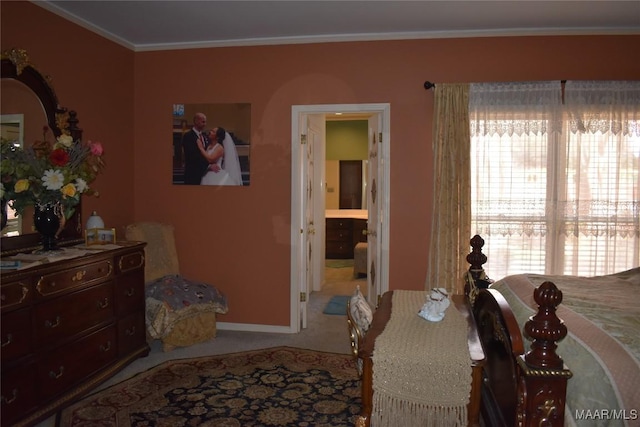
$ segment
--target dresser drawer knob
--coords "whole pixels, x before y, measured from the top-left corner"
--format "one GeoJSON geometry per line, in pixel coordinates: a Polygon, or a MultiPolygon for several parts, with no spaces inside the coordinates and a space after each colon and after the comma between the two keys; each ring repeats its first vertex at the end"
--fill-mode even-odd
{"type": "Polygon", "coordinates": [[[132,327],[125,330],[126,335],[130,336],[134,336],[136,332],[136,330],[135,326],[132,327]]]}
{"type": "Polygon", "coordinates": [[[12,343],[13,339],[12,334],[7,334],[6,339],[2,341],[1,346],[3,348],[12,343]]]}
{"type": "Polygon", "coordinates": [[[50,371],[49,374],[50,378],[54,379],[58,379],[61,378],[64,372],[64,366],[60,366],[58,372],[50,371]]]}
{"type": "Polygon", "coordinates": [[[108,352],[111,348],[111,341],[107,341],[107,343],[100,346],[100,350],[103,352],[108,352]]]}
{"type": "Polygon", "coordinates": [[[73,275],[71,280],[75,282],[76,281],[81,281],[84,277],[86,275],[86,271],[84,270],[80,271],[78,271],[73,275]]]}
{"type": "Polygon", "coordinates": [[[17,399],[18,391],[18,390],[14,388],[12,391],[12,394],[11,398],[6,398],[3,394],[0,399],[3,403],[7,404],[11,404],[17,399]]]}
{"type": "Polygon", "coordinates": [[[58,314],[58,316],[56,316],[54,321],[49,320],[45,321],[45,326],[48,328],[54,328],[59,326],[61,322],[61,318],[58,314]]]}
{"type": "Polygon", "coordinates": [[[104,309],[108,307],[109,305],[109,299],[107,298],[105,298],[101,301],[97,301],[97,307],[100,309],[104,309]]]}
{"type": "Polygon", "coordinates": [[[130,288],[126,291],[125,295],[128,297],[132,297],[135,293],[135,288],[130,288]]]}

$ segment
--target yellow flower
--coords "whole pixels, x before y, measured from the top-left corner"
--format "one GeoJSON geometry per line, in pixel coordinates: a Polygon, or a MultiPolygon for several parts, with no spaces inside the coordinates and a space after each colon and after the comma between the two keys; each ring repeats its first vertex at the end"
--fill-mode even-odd
{"type": "Polygon", "coordinates": [[[20,179],[15,183],[14,188],[15,193],[20,193],[29,189],[29,181],[26,179],[20,179]]]}
{"type": "Polygon", "coordinates": [[[70,183],[62,187],[60,191],[66,196],[71,197],[75,196],[76,192],[76,189],[74,184],[70,183]]]}

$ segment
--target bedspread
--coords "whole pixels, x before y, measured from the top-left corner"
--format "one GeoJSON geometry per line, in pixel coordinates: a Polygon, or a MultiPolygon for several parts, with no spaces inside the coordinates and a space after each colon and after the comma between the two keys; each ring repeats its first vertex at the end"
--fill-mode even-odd
{"type": "Polygon", "coordinates": [[[640,391],[637,386],[640,382],[640,305],[636,302],[640,291],[640,267],[617,274],[597,277],[551,276],[532,274],[509,276],[493,284],[491,288],[499,290],[511,307],[521,328],[530,316],[536,312],[537,305],[533,299],[533,289],[546,281],[552,281],[563,293],[563,300],[557,311],[558,316],[565,322],[569,332],[566,338],[558,344],[558,352],[574,375],[567,384],[567,415],[579,420],[579,426],[626,426],[637,425],[640,408],[640,391]],[[618,411],[616,417],[583,417],[601,410],[618,411]]]}

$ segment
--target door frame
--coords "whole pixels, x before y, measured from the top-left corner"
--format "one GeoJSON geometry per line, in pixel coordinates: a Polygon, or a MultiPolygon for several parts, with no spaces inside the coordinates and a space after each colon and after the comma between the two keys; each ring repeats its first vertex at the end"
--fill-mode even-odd
{"type": "MultiPolygon", "coordinates": [[[[305,180],[302,175],[301,152],[302,148],[301,133],[306,126],[305,119],[307,115],[320,114],[325,115],[340,112],[347,114],[363,114],[380,115],[382,124],[381,137],[377,156],[369,161],[376,160],[380,169],[383,182],[378,183],[379,212],[380,220],[377,231],[380,259],[376,262],[380,295],[388,290],[389,266],[390,183],[390,104],[385,103],[377,104],[338,104],[296,105],[292,106],[292,128],[291,139],[292,143],[291,210],[291,259],[290,282],[291,293],[290,306],[290,332],[297,333],[301,328],[301,312],[300,289],[311,289],[308,284],[301,284],[299,280],[306,280],[304,274],[300,274],[306,247],[304,212],[302,208],[305,191],[305,180]]],[[[325,187],[323,182],[325,161],[324,157],[319,163],[314,157],[315,166],[322,171],[322,178],[317,186],[319,192],[324,195],[325,187]]],[[[316,238],[324,242],[325,236],[325,226],[316,227],[316,238]]],[[[313,257],[314,267],[325,268],[320,264],[324,258],[324,253],[321,258],[317,255],[313,257]]],[[[315,212],[315,218],[324,220],[324,212],[315,212]]]]}

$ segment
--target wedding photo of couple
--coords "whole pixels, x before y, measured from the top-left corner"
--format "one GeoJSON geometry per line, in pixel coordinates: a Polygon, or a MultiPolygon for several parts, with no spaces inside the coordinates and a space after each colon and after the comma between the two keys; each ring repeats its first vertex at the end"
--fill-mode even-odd
{"type": "MultiPolygon", "coordinates": [[[[194,106],[203,108],[203,110],[192,110],[192,123],[188,124],[185,110],[181,109],[180,129],[176,130],[176,126],[174,121],[174,184],[221,186],[242,186],[248,184],[248,155],[242,156],[238,154],[238,148],[248,154],[248,144],[237,141],[235,135],[221,126],[207,126],[207,113],[202,111],[213,109],[205,106],[194,106]],[[235,145],[240,143],[239,148],[235,145]]],[[[235,118],[236,125],[244,121],[235,118]]],[[[228,115],[220,114],[227,119],[228,115]]],[[[174,120],[176,109],[174,105],[174,120]]],[[[224,108],[221,104],[217,108],[224,108]]],[[[218,117],[218,113],[213,115],[218,117]]]]}

